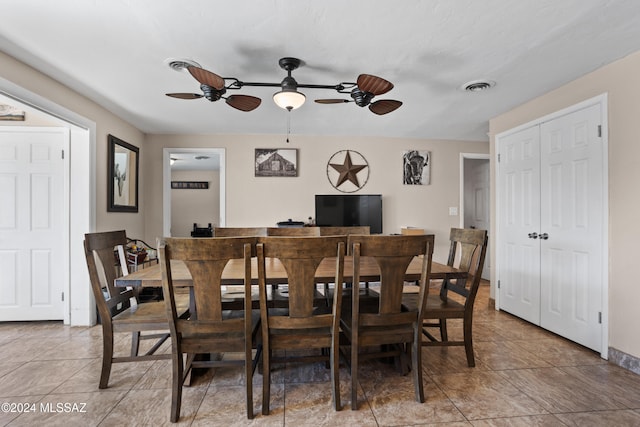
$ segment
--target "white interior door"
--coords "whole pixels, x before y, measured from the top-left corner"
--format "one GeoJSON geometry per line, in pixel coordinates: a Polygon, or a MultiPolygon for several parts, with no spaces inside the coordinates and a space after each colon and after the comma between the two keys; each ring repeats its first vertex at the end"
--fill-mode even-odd
{"type": "Polygon", "coordinates": [[[592,349],[600,351],[606,347],[602,316],[606,286],[607,221],[606,150],[601,133],[604,117],[602,102],[580,107],[556,114],[520,131],[500,137],[498,141],[499,234],[498,238],[499,260],[499,304],[500,308],[592,349]]]}
{"type": "Polygon", "coordinates": [[[533,126],[501,139],[499,149],[500,156],[498,164],[499,172],[499,195],[500,239],[498,243],[500,261],[499,284],[500,309],[509,312],[535,324],[540,323],[540,241],[536,237],[539,232],[540,220],[540,149],[539,126],[533,126]]]}
{"type": "Polygon", "coordinates": [[[18,127],[0,127],[0,219],[0,313],[0,321],[35,320],[64,320],[64,294],[69,282],[68,263],[69,244],[68,239],[68,176],[69,130],[64,128],[18,127]]]}
{"type": "Polygon", "coordinates": [[[602,265],[604,242],[604,227],[603,148],[598,128],[601,123],[600,105],[595,105],[541,124],[541,203],[542,209],[540,230],[545,238],[541,241],[541,326],[590,348],[599,349],[601,345],[600,313],[602,309],[602,265]]]}

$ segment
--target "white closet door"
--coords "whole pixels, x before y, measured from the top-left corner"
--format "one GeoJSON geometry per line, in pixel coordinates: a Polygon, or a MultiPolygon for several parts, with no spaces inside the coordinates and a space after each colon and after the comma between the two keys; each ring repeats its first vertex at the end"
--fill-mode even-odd
{"type": "Polygon", "coordinates": [[[602,305],[602,262],[604,239],[603,205],[604,201],[603,176],[603,148],[598,129],[601,115],[600,105],[595,105],[541,124],[541,219],[540,232],[548,235],[548,239],[539,240],[541,247],[541,326],[560,335],[593,349],[601,349],[601,328],[599,317],[602,305]]]}
{"type": "Polygon", "coordinates": [[[501,268],[499,274],[500,290],[500,309],[509,312],[535,324],[540,324],[540,240],[529,236],[533,233],[539,233],[540,215],[540,149],[539,126],[533,126],[501,139],[499,169],[500,224],[501,236],[498,243],[501,268]]]}
{"type": "Polygon", "coordinates": [[[26,127],[1,127],[0,136],[0,321],[47,320],[64,320],[64,305],[62,294],[68,281],[68,175],[68,154],[66,160],[62,155],[63,150],[69,152],[69,130],[64,128],[26,127]]]}

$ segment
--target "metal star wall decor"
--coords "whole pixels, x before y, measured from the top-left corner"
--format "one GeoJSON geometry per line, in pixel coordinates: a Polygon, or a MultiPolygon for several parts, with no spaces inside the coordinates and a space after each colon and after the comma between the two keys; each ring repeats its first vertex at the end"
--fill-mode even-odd
{"type": "Polygon", "coordinates": [[[351,150],[341,150],[332,155],[327,165],[327,176],[332,186],[342,192],[355,192],[364,186],[368,180],[369,174],[369,167],[367,161],[359,152],[351,150]]]}

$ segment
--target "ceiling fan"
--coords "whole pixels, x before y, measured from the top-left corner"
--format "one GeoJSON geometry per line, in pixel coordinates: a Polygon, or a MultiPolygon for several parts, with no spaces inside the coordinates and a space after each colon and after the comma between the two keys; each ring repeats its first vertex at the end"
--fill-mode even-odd
{"type": "Polygon", "coordinates": [[[261,99],[256,97],[245,95],[231,95],[227,97],[223,96],[226,94],[225,79],[211,72],[196,66],[186,66],[189,72],[200,84],[200,88],[204,94],[188,93],[167,93],[166,95],[172,97],[182,99],[198,99],[204,97],[212,102],[224,99],[226,103],[232,107],[242,111],[252,111],[260,105],[261,99]]]}
{"type": "Polygon", "coordinates": [[[273,95],[274,102],[280,107],[290,111],[300,107],[304,102],[306,98],[304,94],[298,92],[297,88],[330,89],[345,94],[350,94],[352,100],[344,99],[317,99],[316,102],[322,104],[331,104],[355,102],[360,107],[368,106],[370,111],[379,115],[390,113],[402,105],[401,101],[384,99],[372,102],[374,97],[388,92],[394,87],[392,83],[380,77],[368,74],[361,74],[355,83],[345,82],[333,85],[298,84],[296,80],[292,77],[291,72],[299,67],[302,63],[298,58],[287,57],[279,59],[279,66],[289,74],[279,83],[245,82],[233,77],[222,77],[212,72],[191,64],[186,67],[189,72],[200,84],[202,94],[190,93],[166,93],[167,96],[182,99],[198,99],[203,97],[212,102],[224,99],[226,103],[232,107],[242,111],[252,111],[261,104],[261,99],[253,96],[245,95],[235,95],[225,96],[228,90],[238,90],[245,86],[262,87],[280,87],[282,90],[273,95]]]}
{"type": "Polygon", "coordinates": [[[389,92],[394,86],[392,83],[380,77],[367,74],[362,74],[358,76],[357,82],[350,92],[337,91],[341,93],[350,93],[352,100],[342,99],[316,99],[315,102],[322,104],[331,104],[355,102],[357,106],[364,107],[368,105],[370,111],[376,114],[381,115],[389,113],[397,109],[402,105],[402,101],[392,100],[380,100],[371,102],[375,96],[389,92]]]}

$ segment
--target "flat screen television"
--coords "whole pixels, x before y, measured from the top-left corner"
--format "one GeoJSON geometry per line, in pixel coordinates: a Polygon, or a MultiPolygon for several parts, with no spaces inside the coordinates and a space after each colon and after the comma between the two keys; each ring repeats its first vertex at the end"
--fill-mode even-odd
{"type": "Polygon", "coordinates": [[[316,225],[321,226],[369,226],[372,234],[382,234],[382,195],[368,195],[338,194],[336,195],[315,195],[315,211],[316,225]]]}

